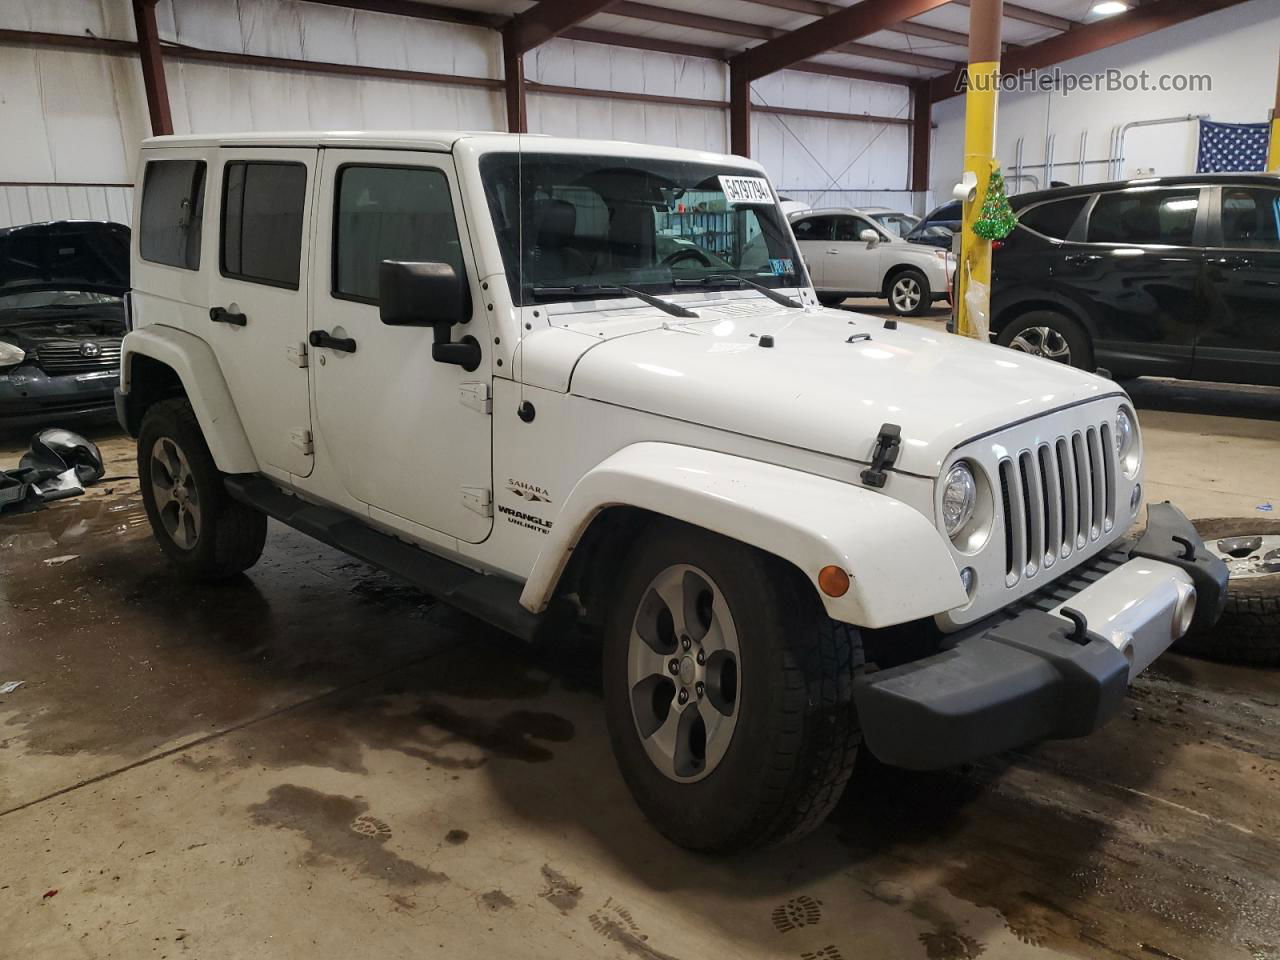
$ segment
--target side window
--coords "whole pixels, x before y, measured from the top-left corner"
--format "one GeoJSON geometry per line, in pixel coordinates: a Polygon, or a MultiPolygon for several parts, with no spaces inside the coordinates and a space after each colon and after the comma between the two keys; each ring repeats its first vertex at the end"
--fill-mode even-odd
{"type": "Polygon", "coordinates": [[[265,161],[238,161],[226,164],[224,176],[221,241],[221,270],[224,276],[294,289],[298,289],[303,216],[307,171],[303,164],[265,161]]]}
{"type": "Polygon", "coordinates": [[[1195,221],[1199,205],[1199,189],[1192,188],[1181,190],[1135,190],[1101,194],[1093,209],[1087,233],[1087,242],[1130,244],[1158,244],[1184,246],[1192,244],[1195,221]]]}
{"type": "Polygon", "coordinates": [[[1087,195],[1039,204],[1019,216],[1020,225],[1046,237],[1061,240],[1066,239],[1079,214],[1091,197],[1087,195]]]}
{"type": "Polygon", "coordinates": [[[1227,247],[1280,250],[1280,191],[1257,188],[1222,188],[1222,223],[1223,245],[1227,247]]]}
{"type": "Polygon", "coordinates": [[[203,220],[205,163],[199,160],[157,160],[146,163],[140,219],[139,248],[141,258],[148,261],[193,270],[199,270],[203,220]]]}
{"type": "Polygon", "coordinates": [[[836,221],[835,241],[860,241],[862,231],[869,229],[875,231],[879,235],[872,224],[864,219],[856,217],[840,217],[836,221]]]}
{"type": "Polygon", "coordinates": [[[797,241],[828,241],[832,239],[834,227],[834,218],[828,217],[811,217],[794,221],[792,227],[797,241]]]}
{"type": "Polygon", "coordinates": [[[337,181],[333,259],[332,293],[337,297],[371,303],[378,303],[379,264],[386,259],[416,262],[447,262],[463,276],[463,259],[448,182],[443,172],[434,169],[345,165],[340,169],[337,181]]]}

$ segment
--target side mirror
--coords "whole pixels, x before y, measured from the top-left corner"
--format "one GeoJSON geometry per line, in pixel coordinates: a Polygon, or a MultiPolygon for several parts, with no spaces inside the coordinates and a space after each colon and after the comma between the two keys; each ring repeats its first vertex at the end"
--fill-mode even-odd
{"type": "Polygon", "coordinates": [[[477,369],[481,361],[482,353],[478,342],[470,335],[455,343],[451,341],[452,326],[470,321],[470,298],[467,286],[452,265],[441,262],[411,262],[383,260],[379,268],[379,313],[383,324],[399,326],[431,326],[435,332],[431,355],[435,361],[462,366],[467,372],[477,369]]]}
{"type": "Polygon", "coordinates": [[[862,241],[870,245],[876,245],[880,240],[880,236],[874,229],[867,228],[862,230],[859,236],[862,241]]]}

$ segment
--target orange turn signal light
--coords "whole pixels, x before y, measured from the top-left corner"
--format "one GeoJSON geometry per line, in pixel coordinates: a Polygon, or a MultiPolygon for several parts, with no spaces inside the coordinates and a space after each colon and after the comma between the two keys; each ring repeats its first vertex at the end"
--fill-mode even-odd
{"type": "Polygon", "coordinates": [[[821,569],[818,575],[818,584],[823,593],[834,598],[842,597],[848,592],[850,585],[850,577],[846,571],[834,565],[828,565],[821,569]]]}

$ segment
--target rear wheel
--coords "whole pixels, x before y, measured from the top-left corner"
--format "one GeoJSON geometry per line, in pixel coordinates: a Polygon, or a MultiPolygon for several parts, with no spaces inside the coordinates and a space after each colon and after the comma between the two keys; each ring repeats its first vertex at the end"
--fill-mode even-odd
{"type": "Polygon", "coordinates": [[[138,476],[144,505],[154,534],[162,550],[183,573],[196,579],[222,579],[239,573],[256,563],[264,547],[266,530],[266,516],[229,498],[189,402],[184,399],[169,399],[149,407],[142,421],[137,447],[138,476]]]}
{"type": "Polygon", "coordinates": [[[887,297],[894,312],[901,316],[916,316],[925,312],[932,304],[932,292],[928,281],[923,273],[915,269],[906,269],[900,271],[891,278],[887,288],[887,297]]]}
{"type": "Polygon", "coordinates": [[[1199,520],[1194,523],[1208,551],[1218,556],[1227,564],[1230,576],[1226,606],[1216,626],[1191,633],[1177,642],[1178,650],[1228,662],[1270,666],[1280,664],[1280,520],[1240,518],[1199,520]]]}
{"type": "Polygon", "coordinates": [[[995,339],[997,343],[1015,350],[1083,369],[1093,370],[1093,351],[1088,335],[1076,321],[1066,315],[1052,311],[1036,310],[1023,315],[1004,327],[995,339]]]}
{"type": "Polygon", "coordinates": [[[682,847],[709,852],[732,852],[798,836],[819,825],[841,794],[856,756],[860,735],[852,702],[852,683],[863,662],[857,630],[830,620],[810,588],[791,567],[753,548],[684,524],[668,523],[634,548],[606,627],[604,670],[606,709],[612,744],[623,776],[641,809],[661,833],[682,847]]]}

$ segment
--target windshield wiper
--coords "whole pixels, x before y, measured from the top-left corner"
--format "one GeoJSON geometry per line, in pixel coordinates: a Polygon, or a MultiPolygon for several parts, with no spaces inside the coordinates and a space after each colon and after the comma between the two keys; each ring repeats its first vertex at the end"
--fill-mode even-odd
{"type": "Polygon", "coordinates": [[[796,300],[762,284],[738,275],[714,275],[696,279],[677,279],[672,282],[677,285],[705,285],[714,283],[746,285],[760,292],[773,301],[785,306],[793,308],[803,308],[802,304],[796,300]]]}
{"type": "Polygon", "coordinates": [[[634,297],[675,317],[698,319],[699,315],[679,305],[628,286],[617,285],[579,284],[570,286],[535,286],[530,289],[535,296],[553,295],[565,295],[584,296],[621,293],[634,297]]]}

